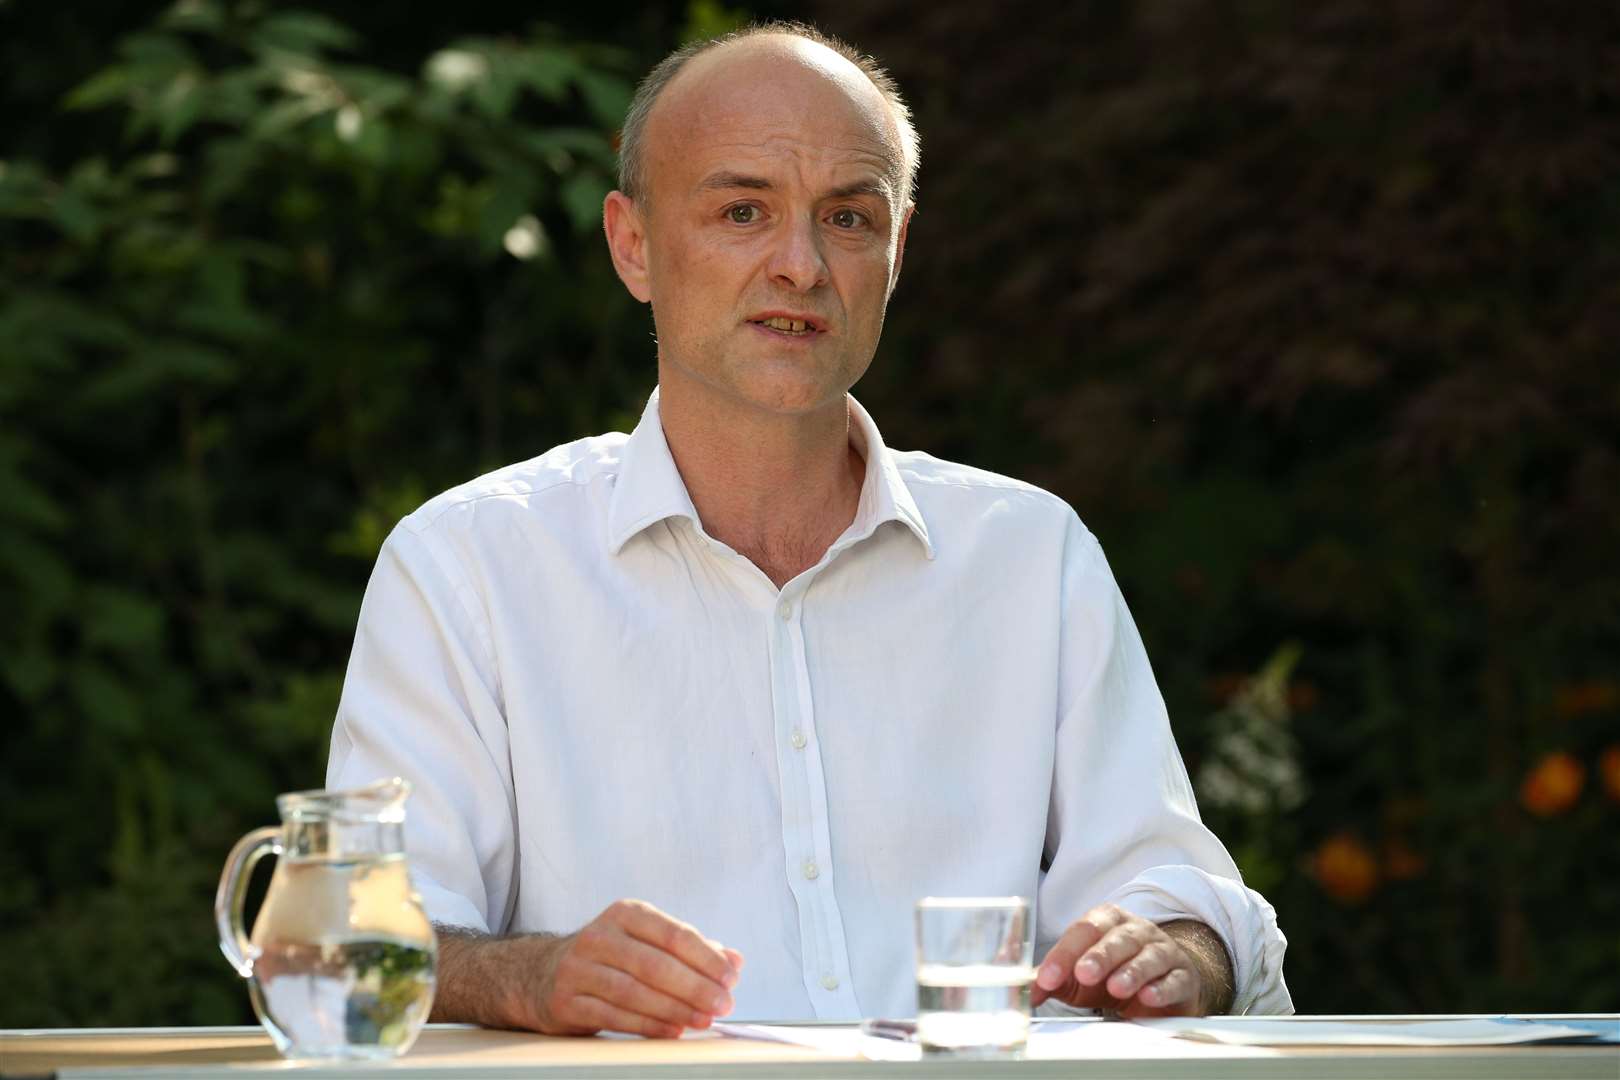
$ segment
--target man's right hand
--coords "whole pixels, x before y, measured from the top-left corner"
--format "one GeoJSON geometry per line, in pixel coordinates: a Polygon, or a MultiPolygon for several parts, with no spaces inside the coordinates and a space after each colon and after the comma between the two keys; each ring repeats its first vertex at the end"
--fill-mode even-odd
{"type": "Polygon", "coordinates": [[[581,1035],[610,1030],[661,1038],[677,1038],[685,1028],[703,1028],[732,1009],[731,989],[736,985],[743,962],[742,955],[701,935],[696,929],[641,901],[620,899],[577,933],[561,937],[531,935],[502,939],[477,938],[441,931],[440,992],[433,1018],[524,1028],[557,1035],[581,1035]],[[497,995],[501,1007],[488,1009],[490,991],[497,995]]]}

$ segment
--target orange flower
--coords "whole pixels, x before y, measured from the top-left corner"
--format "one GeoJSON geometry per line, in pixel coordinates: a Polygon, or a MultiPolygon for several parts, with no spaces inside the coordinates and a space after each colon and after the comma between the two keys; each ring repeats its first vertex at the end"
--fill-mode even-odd
{"type": "Polygon", "coordinates": [[[1391,838],[1385,842],[1383,852],[1383,873],[1388,880],[1410,880],[1420,877],[1428,869],[1428,859],[1400,838],[1391,838]]]}
{"type": "Polygon", "coordinates": [[[1379,868],[1373,854],[1359,839],[1348,833],[1340,833],[1323,842],[1311,858],[1311,870],[1321,887],[1331,896],[1342,903],[1355,904],[1366,900],[1378,886],[1379,868]]]}
{"type": "Polygon", "coordinates": [[[1544,818],[1551,817],[1567,812],[1577,802],[1585,780],[1585,767],[1568,752],[1559,751],[1546,754],[1526,776],[1520,788],[1520,803],[1531,813],[1544,818]]]}
{"type": "Polygon", "coordinates": [[[1603,750],[1599,758],[1599,772],[1604,787],[1610,798],[1620,802],[1620,744],[1614,744],[1603,750]]]}
{"type": "Polygon", "coordinates": [[[1573,718],[1590,713],[1604,711],[1620,705],[1620,685],[1604,680],[1561,686],[1555,695],[1554,709],[1562,718],[1573,718]]]}

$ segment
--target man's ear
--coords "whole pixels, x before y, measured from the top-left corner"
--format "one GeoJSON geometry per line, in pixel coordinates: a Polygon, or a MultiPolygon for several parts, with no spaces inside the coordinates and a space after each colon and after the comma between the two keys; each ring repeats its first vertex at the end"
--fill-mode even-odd
{"type": "Polygon", "coordinates": [[[604,200],[603,215],[604,230],[615,270],[627,289],[634,298],[643,303],[650,303],[651,296],[647,260],[647,234],[640,208],[635,201],[620,191],[616,190],[609,193],[604,200]]]}
{"type": "Polygon", "coordinates": [[[897,238],[895,260],[887,293],[891,295],[898,282],[907,240],[909,224],[915,209],[915,204],[907,206],[903,214],[897,238]]]}

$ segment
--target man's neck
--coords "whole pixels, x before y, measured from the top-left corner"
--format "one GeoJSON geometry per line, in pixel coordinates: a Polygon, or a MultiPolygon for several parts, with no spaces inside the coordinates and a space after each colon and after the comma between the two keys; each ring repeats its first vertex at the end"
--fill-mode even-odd
{"type": "Polygon", "coordinates": [[[677,378],[661,382],[659,411],[667,443],[706,533],[753,561],[778,588],[817,562],[854,519],[863,483],[864,464],[850,443],[847,397],[818,412],[795,415],[779,414],[687,387],[677,378]]]}

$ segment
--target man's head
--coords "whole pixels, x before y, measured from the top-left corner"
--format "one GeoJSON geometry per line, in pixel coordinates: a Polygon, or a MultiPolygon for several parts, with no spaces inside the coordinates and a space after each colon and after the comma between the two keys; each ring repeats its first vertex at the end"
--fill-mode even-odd
{"type": "Polygon", "coordinates": [[[631,294],[652,306],[658,336],[661,380],[684,379],[703,391],[771,411],[798,413],[831,406],[863,374],[875,351],[887,299],[899,273],[917,158],[915,134],[892,82],[869,60],[796,24],[769,24],[679,52],[655,69],[639,90],[622,138],[621,172],[624,188],[606,199],[604,220],[616,267],[631,294]]]}
{"type": "Polygon", "coordinates": [[[920,146],[909,109],[894,79],[876,60],[843,41],[804,23],[780,20],[757,24],[718,37],[691,42],[667,56],[644,77],[638,86],[620,132],[618,181],[619,189],[636,201],[645,201],[648,187],[644,147],[648,119],[661,92],[692,59],[711,50],[745,39],[768,35],[796,36],[836,53],[861,71],[886,100],[897,125],[901,141],[903,175],[899,178],[903,205],[912,205],[920,159],[920,146]]]}

